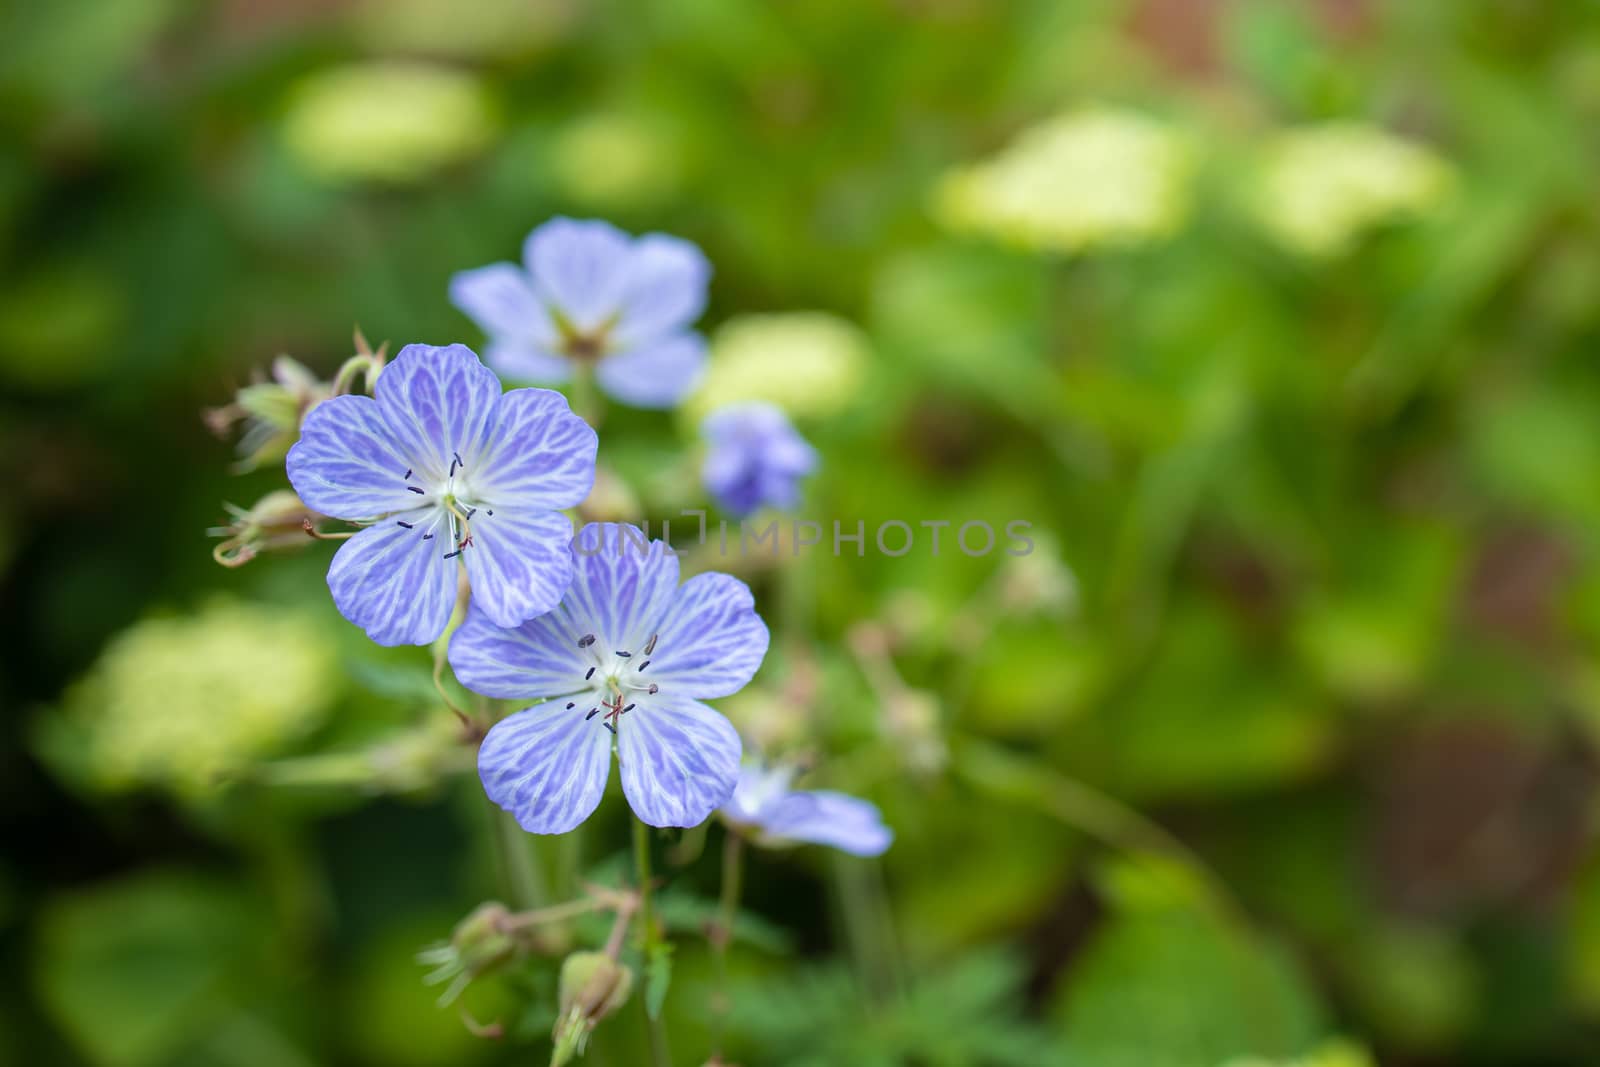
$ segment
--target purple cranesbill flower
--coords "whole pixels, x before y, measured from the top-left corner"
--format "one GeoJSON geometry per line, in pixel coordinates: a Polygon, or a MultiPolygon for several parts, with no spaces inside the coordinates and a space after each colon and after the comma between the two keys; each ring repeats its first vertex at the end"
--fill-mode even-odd
{"type": "Polygon", "coordinates": [[[482,743],[477,764],[486,793],[531,833],[554,834],[574,829],[595,810],[606,787],[613,740],[618,754],[624,795],[639,818],[652,826],[696,826],[731,796],[738,778],[742,743],[729,721],[700,700],[735,694],[753,677],[766,652],[770,637],[743,582],[722,573],[702,573],[679,586],[678,558],[663,541],[650,541],[634,526],[590,523],[574,539],[576,570],[572,585],[557,610],[506,630],[474,606],[450,643],[449,660],[459,681],[471,690],[495,698],[549,698],[496,723],[482,743]]]}
{"type": "Polygon", "coordinates": [[[709,445],[701,470],[703,485],[722,509],[741,518],[763,506],[791,508],[799,502],[799,480],[813,471],[817,464],[817,452],[795,431],[782,411],[769,403],[752,402],[730,405],[713,412],[702,423],[702,433],[709,445]]]}
{"type": "Polygon", "coordinates": [[[457,273],[450,282],[450,300],[477,323],[490,338],[485,354],[487,362],[509,378],[554,384],[567,381],[576,370],[592,370],[602,390],[622,403],[643,408],[666,408],[676,405],[697,383],[707,357],[704,339],[689,328],[705,308],[711,266],[695,244],[672,236],[650,233],[635,239],[602,220],[581,221],[557,217],[536,228],[524,242],[523,264],[499,263],[457,273]]]}
{"type": "Polygon", "coordinates": [[[887,850],[893,839],[893,832],[882,824],[878,808],[866,801],[833,791],[796,791],[789,789],[795,769],[783,766],[768,768],[752,761],[743,767],[733,796],[719,811],[731,825],[753,836],[761,844],[775,846],[803,843],[826,845],[859,856],[876,856],[887,850]]]}
{"type": "Polygon", "coordinates": [[[459,570],[464,566],[472,588],[472,604],[484,617],[509,627],[558,604],[572,576],[571,524],[557,509],[574,506],[589,494],[595,472],[597,437],[593,429],[571,412],[562,394],[540,389],[517,389],[503,394],[497,377],[464,345],[407,345],[379,375],[374,396],[342,395],[323,401],[309,413],[285,462],[290,481],[306,506],[334,517],[367,524],[336,552],[326,578],[339,611],[381,645],[426,644],[444,632],[456,602],[459,570]]]}

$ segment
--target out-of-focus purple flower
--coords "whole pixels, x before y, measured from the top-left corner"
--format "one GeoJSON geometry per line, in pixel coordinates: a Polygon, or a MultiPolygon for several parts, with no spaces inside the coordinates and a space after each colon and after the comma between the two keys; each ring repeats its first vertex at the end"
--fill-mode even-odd
{"type": "Polygon", "coordinates": [[[778,846],[802,843],[826,845],[858,856],[877,856],[892,844],[893,832],[882,823],[878,808],[866,801],[833,791],[794,791],[789,788],[795,771],[790,767],[767,768],[751,761],[742,767],[733,797],[719,811],[730,824],[754,835],[759,844],[778,846]]]}
{"type": "Polygon", "coordinates": [[[338,549],[329,568],[328,583],[339,611],[381,645],[426,644],[443,633],[456,601],[458,571],[464,565],[471,584],[473,607],[484,617],[509,627],[558,604],[573,573],[570,523],[557,509],[576,505],[590,493],[598,450],[596,432],[570,411],[564,396],[542,389],[516,389],[502,395],[499,379],[465,346],[408,345],[379,376],[374,397],[344,394],[324,401],[310,412],[286,461],[289,479],[306,506],[333,517],[369,524],[338,549]]]}
{"type": "Polygon", "coordinates": [[[450,299],[488,334],[487,362],[509,378],[546,383],[567,382],[577,367],[592,368],[600,387],[617,401],[640,408],[672,408],[697,384],[706,360],[705,340],[690,328],[705,308],[711,266],[699,249],[688,241],[659,233],[633,238],[602,220],[581,221],[557,217],[536,228],[525,241],[522,265],[499,263],[457,273],[450,282],[450,299]]]}
{"type": "Polygon", "coordinates": [[[558,609],[507,630],[474,606],[450,643],[449,660],[459,681],[473,691],[496,698],[549,698],[494,725],[479,751],[479,772],[487,795],[531,833],[562,834],[583,822],[597,808],[608,778],[612,740],[616,742],[624,794],[640,819],[653,826],[694,827],[731,796],[739,775],[740,738],[725,717],[699,701],[737,693],[753,676],[768,649],[769,636],[745,584],[723,573],[700,574],[679,587],[678,558],[664,542],[650,540],[634,526],[590,523],[573,540],[577,572],[558,609]]]}
{"type": "Polygon", "coordinates": [[[763,506],[792,508],[799,502],[799,480],[813,471],[817,464],[817,452],[796,432],[780,408],[767,403],[753,402],[730,405],[713,413],[704,420],[701,431],[709,446],[702,468],[702,483],[721,508],[733,515],[744,516],[763,506]]]}

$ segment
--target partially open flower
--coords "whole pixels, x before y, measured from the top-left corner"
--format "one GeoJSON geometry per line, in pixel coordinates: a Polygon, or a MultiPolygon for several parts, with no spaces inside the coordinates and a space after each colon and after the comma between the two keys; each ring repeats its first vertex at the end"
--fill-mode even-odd
{"type": "Polygon", "coordinates": [[[718,810],[725,820],[756,838],[757,843],[770,847],[810,843],[825,845],[856,855],[873,856],[883,853],[893,841],[893,832],[883,824],[878,809],[867,801],[838,792],[822,790],[803,791],[789,789],[796,769],[786,766],[768,767],[749,761],[742,767],[739,782],[732,799],[718,810]]]}

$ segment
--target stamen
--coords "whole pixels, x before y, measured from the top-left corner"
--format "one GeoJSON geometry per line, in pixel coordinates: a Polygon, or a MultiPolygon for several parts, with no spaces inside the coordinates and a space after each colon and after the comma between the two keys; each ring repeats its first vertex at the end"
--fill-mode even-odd
{"type": "Polygon", "coordinates": [[[578,647],[582,648],[586,648],[595,643],[596,637],[593,633],[586,634],[579,638],[578,642],[578,647]]]}
{"type": "Polygon", "coordinates": [[[652,635],[643,649],[643,653],[648,656],[652,653],[656,644],[659,634],[657,633],[652,635]]]}
{"type": "Polygon", "coordinates": [[[600,706],[595,707],[590,709],[585,717],[585,721],[590,721],[600,710],[600,706]]]}
{"type": "Polygon", "coordinates": [[[464,470],[465,466],[464,461],[462,461],[459,455],[459,452],[453,452],[452,455],[454,460],[454,464],[464,470]]]}
{"type": "Polygon", "coordinates": [[[402,521],[397,521],[397,525],[403,528],[410,529],[414,528],[413,524],[402,521]]]}
{"type": "Polygon", "coordinates": [[[617,734],[617,728],[609,721],[603,721],[603,725],[611,732],[615,735],[617,734]]]}
{"type": "Polygon", "coordinates": [[[446,554],[441,558],[448,560],[461,555],[463,549],[458,548],[458,549],[452,552],[446,554]]]}
{"type": "Polygon", "coordinates": [[[419,495],[425,495],[425,490],[421,488],[412,486],[405,487],[410,491],[419,495]]]}
{"type": "Polygon", "coordinates": [[[566,709],[569,710],[575,707],[575,702],[568,702],[566,705],[566,709]]]}
{"type": "Polygon", "coordinates": [[[447,476],[453,478],[459,461],[454,459],[447,476]]]}
{"type": "Polygon", "coordinates": [[[637,704],[631,703],[621,709],[621,713],[625,713],[632,710],[637,704]]]}
{"type": "Polygon", "coordinates": [[[588,670],[585,675],[585,680],[590,680],[595,672],[596,667],[591,666],[588,670]]]}
{"type": "Polygon", "coordinates": [[[632,653],[627,651],[622,650],[618,650],[615,654],[623,658],[631,658],[632,653]]]}
{"type": "Polygon", "coordinates": [[[647,667],[648,667],[651,661],[647,659],[637,668],[637,671],[641,672],[647,667]]]}
{"type": "Polygon", "coordinates": [[[653,683],[647,688],[647,694],[654,695],[659,691],[659,686],[653,683]]]}
{"type": "Polygon", "coordinates": [[[433,539],[435,535],[430,533],[424,535],[422,539],[425,540],[433,539]]]}
{"type": "Polygon", "coordinates": [[[493,517],[494,513],[492,509],[490,509],[486,511],[487,516],[488,515],[493,517]]]}
{"type": "Polygon", "coordinates": [[[475,514],[478,508],[469,508],[466,514],[466,519],[470,520],[475,514]]]}
{"type": "Polygon", "coordinates": [[[408,468],[403,477],[403,480],[409,480],[413,473],[412,469],[408,468]]]}

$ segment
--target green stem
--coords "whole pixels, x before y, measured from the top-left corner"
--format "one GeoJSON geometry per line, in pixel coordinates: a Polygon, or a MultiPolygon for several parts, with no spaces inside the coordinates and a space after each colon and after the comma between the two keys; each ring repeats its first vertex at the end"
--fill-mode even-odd
{"type": "Polygon", "coordinates": [[[859,981],[876,1004],[890,1003],[903,989],[892,927],[892,919],[881,880],[873,869],[873,862],[842,855],[834,856],[833,877],[847,935],[855,962],[859,981]]]}
{"type": "Polygon", "coordinates": [[[605,418],[605,403],[595,384],[591,370],[586,365],[575,368],[571,381],[570,396],[570,405],[573,411],[597,430],[605,418]]]}
{"type": "MultiPolygon", "coordinates": [[[[639,896],[639,915],[646,966],[650,967],[659,939],[659,931],[655,921],[650,854],[649,828],[635,817],[633,828],[634,855],[639,896]]],[[[649,996],[639,998],[645,1010],[651,1051],[651,1061],[654,1067],[672,1067],[664,1020],[661,1015],[652,1015],[648,1004],[649,996]]]]}
{"type": "Polygon", "coordinates": [[[732,1006],[728,996],[727,955],[733,936],[742,885],[742,853],[743,837],[730,829],[725,835],[722,860],[722,883],[716,924],[710,938],[715,967],[710,1027],[713,1062],[720,1062],[724,1021],[732,1006]]]}
{"type": "Polygon", "coordinates": [[[545,902],[545,894],[540,874],[526,836],[511,814],[491,804],[494,827],[494,840],[512,906],[519,911],[528,911],[540,908],[545,902]]]}

